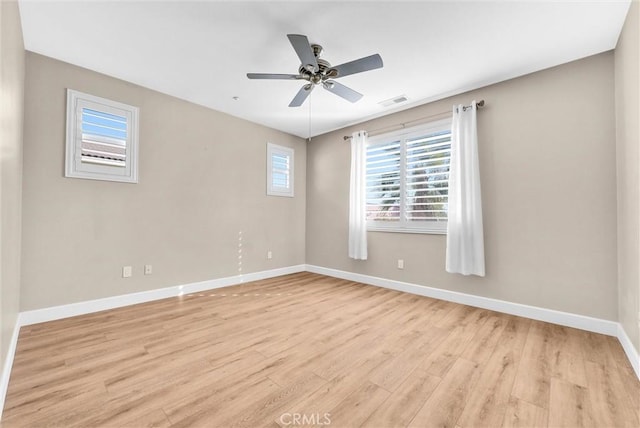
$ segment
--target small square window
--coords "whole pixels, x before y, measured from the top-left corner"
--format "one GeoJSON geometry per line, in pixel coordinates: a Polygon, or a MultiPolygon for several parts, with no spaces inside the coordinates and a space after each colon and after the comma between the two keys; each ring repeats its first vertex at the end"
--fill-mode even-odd
{"type": "Polygon", "coordinates": [[[277,196],[294,197],[294,151],[292,148],[280,146],[269,143],[267,145],[267,195],[277,196]]]}
{"type": "Polygon", "coordinates": [[[138,183],[137,159],[138,151],[138,108],[117,102],[68,89],[67,94],[67,119],[65,173],[65,177],[138,183]]]}

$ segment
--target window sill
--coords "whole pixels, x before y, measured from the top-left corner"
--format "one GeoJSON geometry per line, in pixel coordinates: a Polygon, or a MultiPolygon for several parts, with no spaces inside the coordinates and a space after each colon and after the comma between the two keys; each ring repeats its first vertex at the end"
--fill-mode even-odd
{"type": "Polygon", "coordinates": [[[443,229],[423,229],[401,228],[393,228],[375,227],[367,226],[367,232],[375,232],[398,233],[421,234],[447,235],[446,227],[443,229]]]}

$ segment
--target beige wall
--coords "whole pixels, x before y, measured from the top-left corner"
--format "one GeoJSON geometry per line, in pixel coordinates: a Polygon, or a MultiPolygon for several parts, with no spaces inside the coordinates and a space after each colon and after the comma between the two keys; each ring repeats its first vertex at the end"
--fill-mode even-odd
{"type": "Polygon", "coordinates": [[[580,314],[617,321],[616,202],[616,183],[613,54],[609,52],[391,115],[316,138],[308,145],[307,186],[307,263],[316,265],[580,314]],[[373,130],[450,110],[453,104],[485,99],[487,106],[478,113],[479,136],[487,276],[483,279],[445,273],[445,235],[369,232],[369,261],[354,261],[347,257],[348,221],[349,145],[341,137],[359,129],[373,130]],[[405,259],[405,270],[396,269],[397,259],[405,259]]]}
{"type": "Polygon", "coordinates": [[[640,3],[633,1],[615,52],[615,90],[616,108],[618,192],[618,265],[619,287],[618,291],[619,311],[619,320],[636,349],[640,351],[639,311],[640,311],[640,135],[640,31],[640,3]]]}
{"type": "Polygon", "coordinates": [[[229,276],[238,275],[238,235],[242,230],[242,272],[246,273],[305,263],[305,182],[306,142],[302,139],[90,71],[29,52],[26,65],[25,132],[24,161],[23,235],[21,309],[28,310],[229,276]],[[139,184],[133,184],[64,178],[65,118],[66,87],[140,107],[140,147],[139,184]],[[295,147],[295,198],[266,197],[266,142],[295,147]],[[133,278],[121,278],[121,268],[126,265],[133,265],[133,278]],[[153,264],[153,275],[143,276],[143,264],[153,264]],[[274,252],[272,261],[265,258],[268,250],[274,252]]]}
{"type": "Polygon", "coordinates": [[[23,104],[25,56],[17,2],[2,1],[0,5],[0,109],[1,115],[0,138],[0,323],[0,370],[3,366],[19,310],[20,284],[20,254],[22,155],[23,104]]]}

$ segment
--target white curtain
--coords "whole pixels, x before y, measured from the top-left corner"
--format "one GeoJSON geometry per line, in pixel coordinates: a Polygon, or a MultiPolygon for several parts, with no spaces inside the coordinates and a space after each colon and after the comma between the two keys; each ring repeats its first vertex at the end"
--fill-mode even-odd
{"type": "Polygon", "coordinates": [[[352,134],[351,143],[351,160],[349,212],[349,257],[354,259],[367,260],[366,195],[366,153],[367,133],[363,131],[352,134]]]}
{"type": "Polygon", "coordinates": [[[485,271],[482,209],[476,119],[476,102],[472,101],[470,108],[462,105],[454,106],[453,112],[449,182],[448,215],[446,260],[446,272],[484,276],[485,271]]]}

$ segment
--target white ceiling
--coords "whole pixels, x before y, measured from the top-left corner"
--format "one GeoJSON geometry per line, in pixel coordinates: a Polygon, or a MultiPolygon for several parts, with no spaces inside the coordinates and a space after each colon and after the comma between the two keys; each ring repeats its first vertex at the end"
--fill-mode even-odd
{"type": "Polygon", "coordinates": [[[302,137],[314,136],[368,119],[609,50],[615,46],[631,0],[585,1],[368,1],[315,2],[157,1],[43,1],[21,0],[20,7],[26,49],[115,77],[302,137]],[[382,56],[385,68],[345,77],[338,81],[366,95],[358,103],[352,104],[320,88],[316,89],[301,108],[289,108],[288,104],[302,85],[301,81],[248,80],[246,72],[297,73],[299,61],[287,38],[288,33],[304,34],[324,48],[323,57],[335,65],[376,53],[382,56]],[[393,107],[382,107],[378,102],[405,94],[410,101],[393,107]]]}

